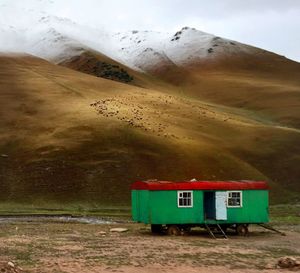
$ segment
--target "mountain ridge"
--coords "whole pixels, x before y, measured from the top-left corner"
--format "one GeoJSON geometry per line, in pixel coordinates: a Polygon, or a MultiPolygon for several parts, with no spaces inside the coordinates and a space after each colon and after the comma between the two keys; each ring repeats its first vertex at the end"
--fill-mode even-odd
{"type": "Polygon", "coordinates": [[[74,204],[78,203],[93,204],[128,204],[130,197],[130,185],[133,181],[154,178],[169,180],[184,180],[194,178],[208,180],[252,180],[261,179],[270,181],[272,202],[285,202],[297,199],[299,170],[297,157],[300,140],[298,131],[288,130],[266,121],[252,118],[252,112],[241,114],[238,109],[208,104],[198,99],[182,96],[174,90],[159,88],[159,82],[155,89],[129,85],[110,80],[99,78],[56,65],[32,56],[2,56],[0,63],[0,83],[1,109],[0,152],[8,156],[0,159],[1,202],[20,202],[26,204],[43,205],[55,203],[64,204],[74,204]]]}
{"type": "MultiPolygon", "coordinates": [[[[300,102],[300,64],[273,53],[186,27],[173,34],[147,31],[134,31],[123,33],[111,33],[79,25],[66,19],[45,16],[30,30],[23,29],[24,36],[17,38],[25,41],[19,48],[24,47],[27,52],[41,57],[25,54],[0,54],[0,153],[7,156],[0,158],[1,202],[15,202],[39,204],[57,203],[118,204],[128,204],[130,198],[129,185],[136,180],[155,178],[166,180],[187,180],[194,178],[208,180],[268,180],[271,186],[271,199],[273,203],[296,201],[299,192],[300,102]]],[[[5,32],[12,41],[17,29],[8,27],[5,32]]]]}

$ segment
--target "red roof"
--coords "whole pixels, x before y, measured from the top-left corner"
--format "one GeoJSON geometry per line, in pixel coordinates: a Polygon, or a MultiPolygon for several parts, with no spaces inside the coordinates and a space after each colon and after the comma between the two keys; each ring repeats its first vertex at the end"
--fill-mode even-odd
{"type": "Polygon", "coordinates": [[[138,181],[133,183],[131,187],[132,190],[244,190],[248,189],[252,190],[256,189],[263,190],[268,189],[268,184],[264,181],[186,181],[182,182],[164,181],[138,181]]]}

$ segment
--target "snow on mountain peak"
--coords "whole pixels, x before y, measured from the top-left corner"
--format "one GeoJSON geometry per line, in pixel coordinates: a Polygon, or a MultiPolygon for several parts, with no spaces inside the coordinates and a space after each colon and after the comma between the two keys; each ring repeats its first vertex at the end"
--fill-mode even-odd
{"type": "Polygon", "coordinates": [[[55,16],[51,15],[47,15],[49,16],[42,16],[38,21],[38,22],[43,23],[52,24],[50,23],[54,24],[52,23],[67,24],[75,25],[77,24],[68,18],[55,16]]]}
{"type": "Polygon", "coordinates": [[[146,71],[149,67],[149,64],[158,65],[163,59],[171,62],[179,66],[194,61],[210,58],[214,58],[225,52],[228,53],[235,50],[231,46],[237,43],[230,42],[230,41],[196,29],[188,27],[184,27],[174,34],[151,31],[129,31],[125,33],[117,33],[113,35],[114,43],[119,47],[112,57],[116,58],[121,62],[133,68],[138,68],[143,70],[143,65],[146,71]]]}
{"type": "Polygon", "coordinates": [[[40,13],[36,18],[32,20],[30,27],[15,25],[8,27],[3,24],[0,26],[0,51],[21,51],[35,55],[52,61],[59,62],[87,50],[92,49],[101,53],[134,69],[143,70],[148,70],[150,66],[156,66],[163,62],[173,64],[180,66],[190,62],[208,58],[214,58],[222,54],[227,54],[236,51],[241,51],[249,50],[250,47],[206,33],[190,27],[184,27],[175,33],[162,32],[145,30],[145,31],[136,30],[114,33],[110,33],[98,28],[94,28],[78,24],[70,19],[47,14],[40,13]],[[6,40],[5,44],[1,42],[6,40]]]}

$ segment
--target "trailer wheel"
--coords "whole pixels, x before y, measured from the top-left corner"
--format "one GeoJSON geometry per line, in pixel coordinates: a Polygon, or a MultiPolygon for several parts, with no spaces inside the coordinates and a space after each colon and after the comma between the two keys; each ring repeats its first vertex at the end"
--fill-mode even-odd
{"type": "Polygon", "coordinates": [[[168,225],[167,231],[167,235],[172,236],[179,236],[181,233],[179,227],[176,225],[170,225],[169,227],[168,225]]]}
{"type": "Polygon", "coordinates": [[[237,235],[242,236],[247,236],[249,231],[248,228],[248,226],[244,224],[240,224],[242,225],[237,225],[236,230],[237,235]]]}
{"type": "Polygon", "coordinates": [[[186,236],[190,234],[191,230],[191,227],[185,227],[181,230],[181,234],[186,236]]]}
{"type": "Polygon", "coordinates": [[[157,234],[161,233],[162,231],[162,225],[156,224],[151,224],[151,232],[157,234]]]}

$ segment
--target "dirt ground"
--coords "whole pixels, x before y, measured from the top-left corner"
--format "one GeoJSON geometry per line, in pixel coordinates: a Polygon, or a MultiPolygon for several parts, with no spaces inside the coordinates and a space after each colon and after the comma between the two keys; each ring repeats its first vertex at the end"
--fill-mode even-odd
{"type": "Polygon", "coordinates": [[[111,224],[92,224],[72,223],[42,222],[16,223],[0,223],[0,264],[10,261],[22,268],[22,272],[44,273],[107,272],[192,272],[266,272],[282,272],[287,270],[275,268],[279,257],[290,256],[300,259],[300,225],[279,227],[285,232],[287,236],[282,236],[258,227],[250,227],[250,233],[248,237],[240,237],[229,233],[229,239],[211,239],[204,230],[196,229],[188,236],[171,237],[164,235],[151,235],[150,227],[142,224],[125,223],[111,224]],[[114,233],[109,230],[115,227],[123,227],[129,230],[123,233],[114,233]]]}

